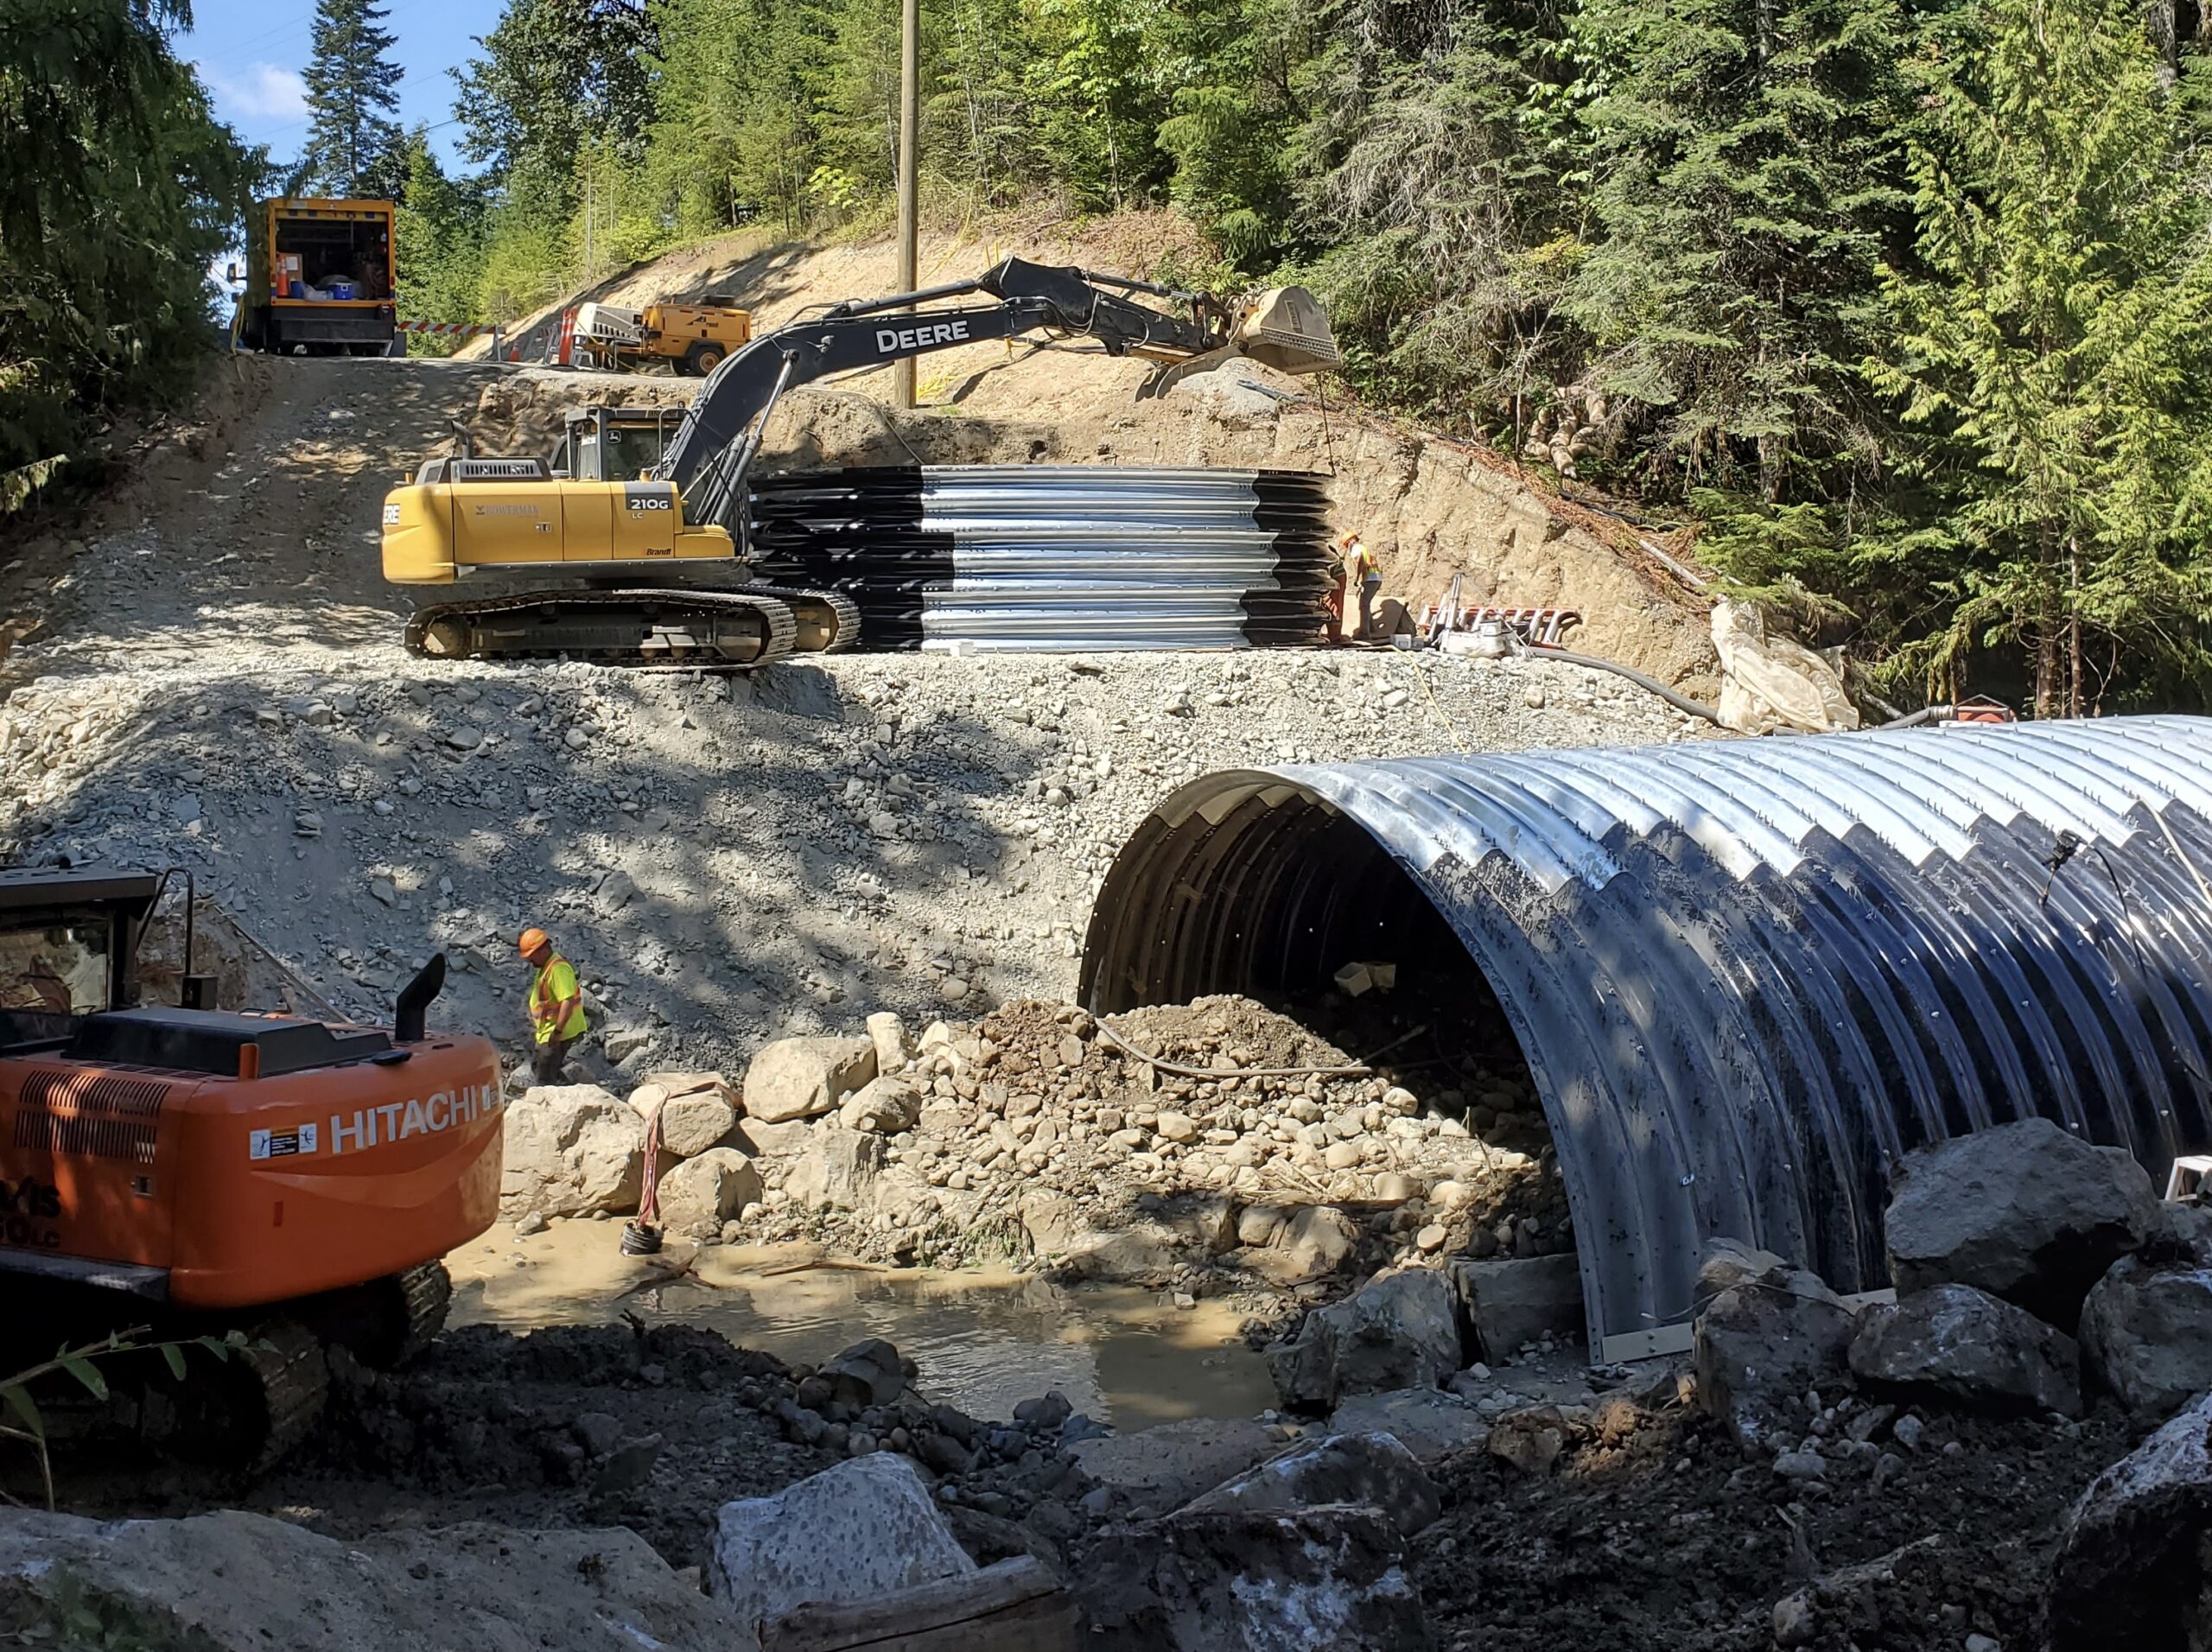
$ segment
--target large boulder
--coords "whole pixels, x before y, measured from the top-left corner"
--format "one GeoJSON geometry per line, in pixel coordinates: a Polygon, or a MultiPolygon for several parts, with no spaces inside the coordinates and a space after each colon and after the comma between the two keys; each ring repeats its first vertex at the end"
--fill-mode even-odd
{"type": "Polygon", "coordinates": [[[1450,1280],[1435,1270],[1414,1269],[1376,1277],[1345,1300],[1308,1314],[1297,1338],[1269,1350],[1270,1372],[1284,1405],[1299,1409],[1328,1409],[1343,1395],[1440,1385],[1461,1368],[1462,1343],[1457,1299],[1450,1280]]]}
{"type": "Polygon", "coordinates": [[[2164,1417],[2212,1386],[2212,1268],[2156,1265],[2129,1256],[2116,1263],[2089,1293],[2080,1320],[2080,1340],[2094,1378],[2141,1418],[2164,1417]]]}
{"type": "Polygon", "coordinates": [[[864,1025],[876,1052],[878,1073],[887,1075],[899,1071],[912,1059],[912,1052],[901,1019],[893,1012],[879,1012],[867,1016],[864,1025]]]}
{"type": "Polygon", "coordinates": [[[784,1039],[762,1046],[753,1058],[743,1083],[743,1104],[747,1116],[772,1123],[815,1116],[832,1110],[849,1094],[861,1089],[877,1075],[877,1050],[872,1039],[827,1036],[784,1039]]]}
{"type": "Polygon", "coordinates": [[[1385,1433],[1395,1439],[1425,1465],[1436,1465],[1463,1452],[1481,1447],[1490,1433],[1490,1424],[1474,1405],[1449,1391],[1423,1388],[1357,1395],[1344,1399],[1330,1416],[1327,1427],[1332,1434],[1385,1433]]]}
{"type": "Polygon", "coordinates": [[[738,1115],[735,1095],[720,1072],[653,1073],[629,1096],[630,1106],[648,1121],[658,1109],[662,1148],[672,1155],[688,1159],[721,1143],[730,1134],[738,1115]]]}
{"type": "Polygon", "coordinates": [[[1301,1443],[1206,1493],[1187,1505],[1187,1512],[1205,1513],[1230,1510],[1287,1511],[1332,1504],[1365,1505],[1380,1509],[1393,1521],[1402,1535],[1410,1536],[1433,1523],[1441,1514],[1441,1493],[1413,1452],[1389,1433],[1333,1435],[1301,1443]]]}
{"type": "Polygon", "coordinates": [[[1700,1309],[1724,1291],[1775,1268],[1789,1265],[1787,1258],[1732,1237],[1719,1236],[1707,1238],[1700,1250],[1699,1268],[1694,1298],[1700,1309]]]}
{"type": "Polygon", "coordinates": [[[1901,1296],[1948,1283],[1967,1284],[2012,1302],[2063,1330],[2073,1330],[2088,1293],[2114,1261],[2163,1228],[2158,1201],[2147,1174],[2124,1149],[2095,1147],[2038,1117],[1994,1128],[1915,1149],[1902,1163],[1885,1219],[1890,1268],[1901,1296]]]}
{"type": "Polygon", "coordinates": [[[817,1128],[806,1148],[787,1169],[783,1186],[793,1199],[810,1209],[861,1209],[887,1161],[884,1139],[873,1134],[832,1127],[817,1128]]]}
{"type": "Polygon", "coordinates": [[[636,1534],[625,1529],[526,1531],[479,1524],[377,1534],[343,1542],[264,1515],[228,1510],[177,1520],[94,1521],[16,1509],[0,1509],[0,1643],[133,1648],[137,1652],[271,1652],[271,1649],[313,1649],[324,1652],[596,1652],[610,1645],[665,1647],[672,1652],[758,1652],[754,1635],[683,1581],[636,1534]]]}
{"type": "Polygon", "coordinates": [[[1084,1278],[1144,1281],[1166,1279],[1185,1260],[1185,1238],[1166,1223],[1146,1216],[1128,1216],[1099,1223],[1083,1203],[1062,1194],[1041,1191],[1023,1195],[1016,1209],[1033,1249],[1041,1257],[1050,1258],[1064,1274],[1084,1278]]]}
{"type": "Polygon", "coordinates": [[[1870,1389],[1904,1399],[1937,1397],[1999,1413],[2082,1414],[2080,1352],[2074,1340],[2012,1304],[1967,1286],[1944,1285],[1903,1299],[1894,1306],[1871,1306],[1862,1312],[1848,1353],[1851,1369],[1870,1389]]]}
{"type": "Polygon", "coordinates": [[[1699,1406],[1723,1421],[1739,1445],[1763,1448],[1803,1433],[1793,1424],[1802,1414],[1807,1390],[1838,1387],[1848,1382],[1848,1351],[1854,1328],[1853,1312],[1821,1280],[1807,1270],[1777,1266],[1719,1293],[1694,1323],[1694,1357],[1699,1406]]]}
{"type": "Polygon", "coordinates": [[[1435,1644],[1404,1562],[1402,1539],[1390,1517],[1372,1508],[1338,1505],[1279,1512],[1250,1510],[1185,1511],[1154,1524],[1107,1528],[1072,1572],[1092,1631],[1084,1644],[1093,1652],[1291,1652],[1294,1649],[1359,1649],[1359,1652],[1430,1652],[1435,1644]]]}
{"type": "Polygon", "coordinates": [[[1344,1211],[1328,1204],[1300,1207],[1274,1226],[1264,1246],[1248,1249],[1241,1255],[1247,1266],[1274,1285],[1287,1288],[1323,1279],[1338,1271],[1353,1254],[1358,1240],[1360,1229],[1344,1211]]]}
{"type": "Polygon", "coordinates": [[[2133,1452],[2092,1481],[2068,1515],[2053,1569],[2047,1621],[2050,1652],[2194,1652],[2212,1643],[2212,1394],[2207,1394],[2173,1417],[2133,1452]]]}
{"type": "Polygon", "coordinates": [[[813,1142],[813,1126],[804,1119],[774,1123],[749,1118],[741,1118],[732,1135],[732,1143],[752,1157],[779,1160],[794,1159],[803,1154],[813,1142]]]}
{"type": "Polygon", "coordinates": [[[500,1206],[501,1216],[512,1221],[530,1214],[569,1216],[635,1210],[642,1188],[645,1123],[635,1111],[597,1085],[583,1084],[532,1088],[505,1110],[500,1206]]]}
{"type": "Polygon", "coordinates": [[[907,1387],[906,1367],[896,1347],[887,1340],[874,1337],[845,1349],[817,1369],[817,1375],[830,1385],[831,1399],[862,1409],[894,1403],[907,1387]]]}
{"type": "Polygon", "coordinates": [[[750,1160],[733,1147],[715,1147],[676,1165],[660,1178],[657,1200],[663,1226],[667,1231],[701,1241],[717,1237],[723,1224],[736,1217],[747,1204],[760,1201],[765,1192],[761,1178],[750,1160]]]}
{"type": "Polygon", "coordinates": [[[1251,1419],[1187,1419],[1128,1433],[1076,1441],[1071,1449],[1084,1471],[1091,1479],[1123,1494],[1130,1503],[1160,1513],[1179,1507],[1207,1490],[1245,1471],[1278,1450],[1283,1442],[1274,1430],[1251,1419]]]}
{"type": "Polygon", "coordinates": [[[1525,1344],[1539,1343],[1548,1337],[1579,1342],[1586,1331],[1578,1259],[1572,1252],[1537,1258],[1459,1261],[1451,1271],[1464,1312],[1482,1357],[1497,1363],[1510,1357],[1525,1344]]]}
{"type": "Polygon", "coordinates": [[[728,1604],[741,1624],[753,1631],[804,1602],[847,1603],[936,1579],[969,1575],[978,1569],[955,1537],[911,1461],[887,1451],[854,1458],[768,1496],[727,1503],[718,1511],[705,1573],[711,1594],[728,1604]]]}
{"type": "Polygon", "coordinates": [[[839,1109],[839,1121],[847,1129],[892,1134],[912,1128],[918,1120],[922,1106],[922,1095],[912,1083],[902,1078],[877,1076],[845,1100],[839,1109]]]}

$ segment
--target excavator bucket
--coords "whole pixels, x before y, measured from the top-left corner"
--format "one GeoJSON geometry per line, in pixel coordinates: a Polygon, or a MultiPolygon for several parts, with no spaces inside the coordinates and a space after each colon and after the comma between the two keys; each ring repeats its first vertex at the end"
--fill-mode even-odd
{"type": "Polygon", "coordinates": [[[1239,326],[1236,340],[1242,355],[1294,376],[1306,375],[1338,367],[1343,359],[1321,303],[1308,289],[1293,286],[1266,290],[1258,296],[1239,326]]]}

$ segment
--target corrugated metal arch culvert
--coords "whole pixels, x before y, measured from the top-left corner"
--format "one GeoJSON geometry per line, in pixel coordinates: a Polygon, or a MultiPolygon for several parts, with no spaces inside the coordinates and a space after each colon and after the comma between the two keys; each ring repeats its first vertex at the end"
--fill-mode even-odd
{"type": "Polygon", "coordinates": [[[1142,823],[1115,861],[1095,904],[1083,968],[1083,1001],[1102,1013],[1224,990],[1272,994],[1317,989],[1347,959],[1392,956],[1378,937],[1434,909],[1497,994],[1540,1090],[1574,1219],[1592,1349],[1620,1350],[1688,1315],[1700,1247],[1708,1236],[1743,1237],[1807,1263],[1847,1293],[1886,1284],[1881,1216],[1894,1160],[1917,1144],[2038,1114],[2094,1142],[2126,1147],[2162,1185],[2171,1158],[2212,1144],[2212,719],[2149,718],[1232,771],[1185,785],[1142,823]],[[2045,865],[2065,832],[2084,845],[2053,877],[2045,865]]]}

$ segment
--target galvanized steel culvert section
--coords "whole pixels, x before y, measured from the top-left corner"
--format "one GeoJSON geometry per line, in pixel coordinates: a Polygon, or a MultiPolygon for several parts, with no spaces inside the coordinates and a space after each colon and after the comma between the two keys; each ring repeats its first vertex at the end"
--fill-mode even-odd
{"type": "Polygon", "coordinates": [[[1541,1096],[1574,1221],[1592,1350],[1629,1357],[1689,1317],[1699,1249],[1708,1236],[1741,1237],[1808,1264],[1846,1293],[1886,1286],[1882,1217],[1893,1161],[1914,1145],[2037,1114],[2137,1157],[2162,1187],[2172,1157],[2212,1146],[2212,719],[2148,717],[1611,750],[1531,753],[1225,772],[1182,787],[1140,826],[1109,871],[1094,909],[1083,967],[1083,1001],[1102,1013],[1226,990],[1275,999],[1319,990],[1340,963],[1458,944],[1494,994],[1541,1096]],[[2063,833],[2082,846],[2052,872],[2063,833]]]}
{"type": "Polygon", "coordinates": [[[989,651],[1221,648],[1316,645],[1324,640],[1338,568],[1330,541],[1326,477],[1279,470],[1035,465],[852,467],[753,480],[751,547],[763,576],[845,591],[860,607],[866,646],[989,651]]]}

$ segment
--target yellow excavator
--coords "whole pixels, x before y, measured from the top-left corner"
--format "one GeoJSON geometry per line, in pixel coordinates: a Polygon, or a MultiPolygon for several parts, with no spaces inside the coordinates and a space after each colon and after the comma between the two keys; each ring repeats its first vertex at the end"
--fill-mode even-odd
{"type": "Polygon", "coordinates": [[[461,454],[431,459],[384,501],[382,550],[385,579],[406,585],[469,585],[470,596],[421,606],[406,630],[410,649],[435,658],[570,658],[627,664],[751,670],[792,651],[839,651],[860,642],[857,609],[843,594],[751,582],[747,476],[770,412],[789,388],[968,344],[1037,334],[1160,364],[1138,394],[1158,395],[1183,378],[1243,357],[1300,376],[1338,365],[1340,355],[1320,304],[1300,287],[1225,298],[1010,257],[974,279],[873,301],[852,301],[753,338],[720,363],[680,418],[645,409],[588,408],[569,417],[567,438],[551,461],[461,454]]]}

